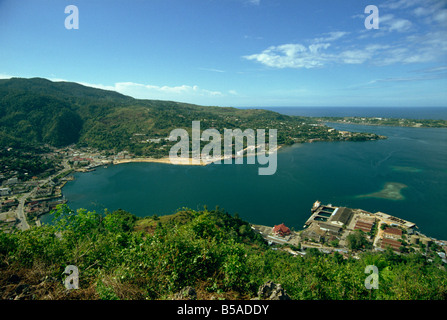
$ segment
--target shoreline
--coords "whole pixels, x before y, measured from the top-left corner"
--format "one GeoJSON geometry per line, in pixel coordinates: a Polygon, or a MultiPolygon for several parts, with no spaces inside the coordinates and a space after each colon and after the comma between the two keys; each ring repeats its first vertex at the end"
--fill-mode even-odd
{"type": "Polygon", "coordinates": [[[203,166],[207,165],[213,162],[204,162],[200,160],[198,161],[191,158],[179,158],[173,161],[168,157],[160,158],[153,158],[147,157],[149,158],[140,158],[122,159],[114,160],[112,161],[113,165],[115,165],[127,163],[136,163],[140,162],[153,163],[162,163],[176,165],[188,165],[203,166]]]}
{"type": "MultiPolygon", "coordinates": [[[[247,155],[240,156],[236,156],[232,155],[231,157],[225,156],[218,157],[217,159],[211,159],[203,161],[202,159],[197,160],[192,158],[177,158],[171,161],[170,157],[157,158],[145,157],[125,159],[121,159],[113,160],[111,164],[115,165],[127,163],[161,163],[175,165],[183,165],[200,166],[204,166],[230,158],[234,159],[237,158],[243,158],[247,155]]],[[[276,148],[273,152],[276,152],[283,146],[281,145],[276,148]]],[[[267,154],[271,154],[272,152],[267,152],[267,154]]]]}

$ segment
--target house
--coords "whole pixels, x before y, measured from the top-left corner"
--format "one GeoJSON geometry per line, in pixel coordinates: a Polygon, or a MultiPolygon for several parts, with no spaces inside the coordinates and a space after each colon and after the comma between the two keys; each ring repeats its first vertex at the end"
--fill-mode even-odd
{"type": "Polygon", "coordinates": [[[398,239],[400,239],[402,236],[402,230],[398,228],[392,227],[386,227],[383,232],[383,236],[387,238],[398,239]]]}
{"type": "Polygon", "coordinates": [[[333,234],[338,234],[342,231],[342,227],[338,225],[333,224],[324,222],[320,222],[319,225],[321,230],[327,231],[333,234]]]}
{"type": "Polygon", "coordinates": [[[0,207],[5,208],[9,208],[14,206],[18,204],[18,201],[15,199],[8,199],[10,200],[6,200],[2,202],[0,207]]]}
{"type": "Polygon", "coordinates": [[[0,196],[4,196],[9,195],[9,194],[11,191],[11,189],[9,188],[0,188],[0,196]]]}
{"type": "Polygon", "coordinates": [[[353,214],[352,210],[348,208],[342,207],[336,210],[329,220],[329,222],[342,226],[348,224],[353,214]]]}
{"type": "Polygon", "coordinates": [[[401,246],[402,246],[402,243],[396,240],[386,238],[382,240],[381,247],[382,249],[386,249],[388,247],[392,247],[390,248],[394,251],[399,251],[401,246]]]}
{"type": "Polygon", "coordinates": [[[19,179],[17,177],[13,177],[13,178],[8,179],[6,183],[7,184],[17,184],[19,183],[19,179]]]}
{"type": "Polygon", "coordinates": [[[284,225],[284,223],[283,223],[279,225],[275,225],[272,230],[273,234],[281,236],[285,236],[290,234],[291,233],[289,228],[284,225]]]}
{"type": "Polygon", "coordinates": [[[302,238],[306,240],[304,241],[307,241],[306,238],[314,241],[319,242],[324,241],[325,239],[326,232],[319,227],[320,226],[316,224],[312,224],[309,228],[305,229],[302,233],[302,238]]]}
{"type": "Polygon", "coordinates": [[[361,230],[366,233],[372,232],[370,231],[372,230],[374,223],[374,221],[358,219],[355,225],[354,230],[361,230]]]}

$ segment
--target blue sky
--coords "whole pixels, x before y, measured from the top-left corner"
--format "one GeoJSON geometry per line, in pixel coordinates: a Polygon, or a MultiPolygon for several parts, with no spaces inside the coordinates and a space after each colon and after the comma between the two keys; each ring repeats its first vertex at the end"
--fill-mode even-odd
{"type": "Polygon", "coordinates": [[[0,77],[41,77],[59,81],[72,81],[100,88],[113,90],[138,98],[182,101],[204,105],[233,106],[447,106],[447,0],[336,0],[286,0],[106,0],[0,0],[0,77]],[[76,5],[79,10],[79,29],[66,29],[64,23],[67,15],[64,10],[67,5],[76,5]],[[376,5],[379,10],[379,29],[365,29],[364,21],[369,14],[364,12],[366,5],[376,5]]]}

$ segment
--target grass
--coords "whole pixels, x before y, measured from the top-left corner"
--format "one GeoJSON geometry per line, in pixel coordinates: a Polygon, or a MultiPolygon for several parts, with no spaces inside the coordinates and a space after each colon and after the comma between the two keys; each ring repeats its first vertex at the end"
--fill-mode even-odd
{"type": "Polygon", "coordinates": [[[193,218],[192,214],[187,211],[180,211],[172,215],[157,216],[155,215],[138,219],[134,227],[134,231],[140,231],[148,233],[153,234],[158,224],[168,224],[172,223],[177,224],[184,224],[192,220],[193,218]]]}

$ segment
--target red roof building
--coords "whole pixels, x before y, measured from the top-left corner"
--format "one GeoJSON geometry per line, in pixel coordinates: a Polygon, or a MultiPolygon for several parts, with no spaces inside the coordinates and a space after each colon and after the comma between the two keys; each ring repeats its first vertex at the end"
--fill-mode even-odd
{"type": "Polygon", "coordinates": [[[402,230],[398,228],[388,227],[384,230],[384,236],[386,237],[397,238],[401,238],[402,236],[402,230]]]}
{"type": "Polygon", "coordinates": [[[384,249],[388,248],[386,247],[391,247],[391,249],[395,251],[399,251],[401,246],[402,246],[402,243],[396,240],[386,238],[382,240],[381,248],[384,249]]]}
{"type": "Polygon", "coordinates": [[[361,220],[359,219],[356,223],[355,228],[354,226],[355,231],[357,229],[364,231],[366,233],[371,232],[374,222],[372,221],[361,220]]]}
{"type": "Polygon", "coordinates": [[[284,223],[282,223],[282,224],[274,226],[272,232],[276,235],[283,236],[291,234],[289,233],[291,232],[289,228],[284,225],[284,223]]]}

